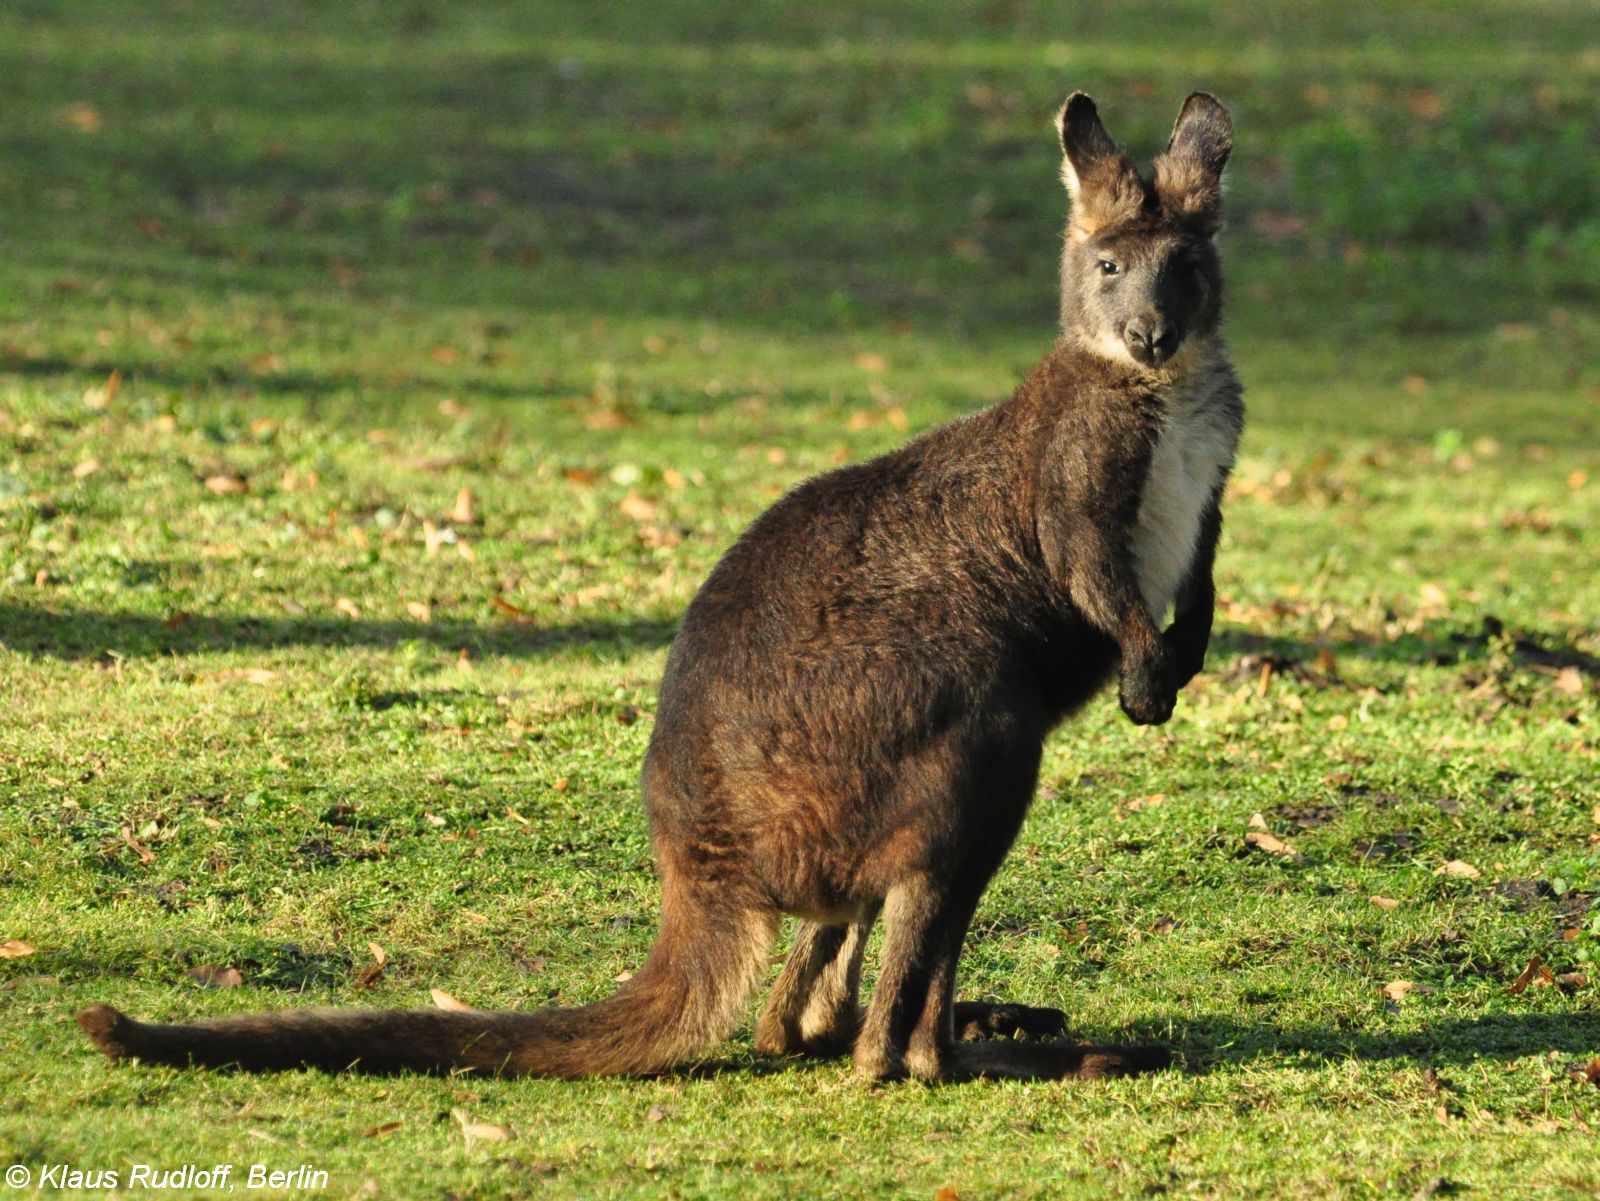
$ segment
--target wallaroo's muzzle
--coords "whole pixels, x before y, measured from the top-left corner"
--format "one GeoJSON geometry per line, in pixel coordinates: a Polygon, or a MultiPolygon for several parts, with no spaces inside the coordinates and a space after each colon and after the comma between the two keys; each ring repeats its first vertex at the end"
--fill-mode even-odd
{"type": "Polygon", "coordinates": [[[1130,320],[1124,328],[1123,337],[1129,352],[1136,361],[1149,366],[1156,366],[1169,359],[1176,350],[1182,338],[1181,331],[1158,315],[1150,315],[1130,320]]]}

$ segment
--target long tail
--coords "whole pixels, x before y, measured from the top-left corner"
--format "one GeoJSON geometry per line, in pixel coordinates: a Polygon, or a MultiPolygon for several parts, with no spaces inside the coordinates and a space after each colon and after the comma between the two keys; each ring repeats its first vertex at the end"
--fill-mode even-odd
{"type": "Polygon", "coordinates": [[[128,1058],[170,1065],[236,1066],[251,1071],[311,1067],[381,1073],[405,1070],[564,1077],[652,1074],[669,1068],[730,1035],[761,976],[776,929],[773,915],[752,909],[730,913],[692,904],[681,895],[666,897],[660,934],[644,966],[611,997],[581,1008],[553,1008],[531,1013],[315,1009],[242,1016],[185,1025],[143,1024],[102,1003],[77,1013],[77,1022],[112,1061],[128,1058]]]}

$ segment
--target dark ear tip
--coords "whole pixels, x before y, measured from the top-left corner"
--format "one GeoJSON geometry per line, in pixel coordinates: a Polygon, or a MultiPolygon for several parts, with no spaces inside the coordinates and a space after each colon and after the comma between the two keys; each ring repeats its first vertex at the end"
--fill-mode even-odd
{"type": "Polygon", "coordinates": [[[1180,119],[1201,116],[1231,126],[1231,118],[1225,105],[1214,95],[1201,91],[1195,91],[1187,97],[1180,111],[1180,119]]]}
{"type": "Polygon", "coordinates": [[[1080,137],[1090,129],[1099,126],[1097,106],[1089,95],[1081,91],[1073,91],[1056,113],[1055,126],[1065,149],[1070,134],[1075,130],[1080,137]]]}
{"type": "Polygon", "coordinates": [[[1061,111],[1064,118],[1072,118],[1085,117],[1097,114],[1097,107],[1093,99],[1086,93],[1082,91],[1073,91],[1063,105],[1061,111]]]}

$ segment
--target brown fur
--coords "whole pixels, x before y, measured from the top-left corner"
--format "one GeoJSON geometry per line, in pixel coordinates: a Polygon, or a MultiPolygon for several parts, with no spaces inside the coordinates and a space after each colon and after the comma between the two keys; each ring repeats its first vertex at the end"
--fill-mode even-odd
{"type": "Polygon", "coordinates": [[[105,1005],[84,1010],[78,1021],[108,1056],[164,1063],[578,1076],[661,1072],[731,1032],[762,973],[781,913],[805,918],[755,1032],[765,1053],[851,1054],[868,1077],[1091,1077],[1150,1069],[1168,1062],[1161,1047],[1093,1048],[1063,1042],[965,1043],[959,1038],[1012,1032],[1045,1039],[1062,1031],[1058,1011],[954,1002],[955,970],[970,919],[1030,805],[1045,734],[1117,675],[1123,711],[1140,724],[1166,721],[1179,688],[1202,666],[1212,618],[1211,562],[1220,522],[1217,505],[1243,413],[1219,338],[1221,268],[1192,218],[1227,156],[1216,153],[1226,116],[1210,98],[1190,99],[1154,186],[1142,180],[1101,128],[1092,101],[1076,95],[1063,110],[1062,137],[1082,238],[1063,258],[1063,337],[1007,402],[926,434],[894,453],[808,481],[764,513],[723,557],[689,608],[669,658],[642,782],[663,890],[662,930],[645,966],[612,997],[587,1007],[527,1013],[293,1011],[174,1026],[137,1023],[105,1005]],[[881,910],[887,929],[878,981],[864,1014],[857,1005],[863,948],[881,910]]]}

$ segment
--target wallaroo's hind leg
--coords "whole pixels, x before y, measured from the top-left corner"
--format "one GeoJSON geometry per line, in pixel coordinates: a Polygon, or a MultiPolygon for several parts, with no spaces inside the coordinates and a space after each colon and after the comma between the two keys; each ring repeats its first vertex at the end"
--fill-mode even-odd
{"type": "Polygon", "coordinates": [[[926,1079],[958,1080],[979,1077],[1004,1077],[1021,1079],[1100,1078],[1156,1070],[1170,1064],[1170,1053],[1160,1046],[1087,1046],[1061,1042],[956,1042],[952,994],[955,966],[981,887],[941,892],[929,877],[917,877],[895,886],[885,904],[887,928],[882,970],[853,1054],[857,1072],[876,1079],[910,1075],[926,1079]]]}
{"type": "Polygon", "coordinates": [[[824,925],[803,920],[796,932],[793,948],[756,1025],[755,1046],[762,1053],[780,1056],[802,1054],[832,1057],[848,1053],[860,1028],[859,988],[862,957],[876,914],[875,908],[856,923],[845,925],[824,925]]]}

